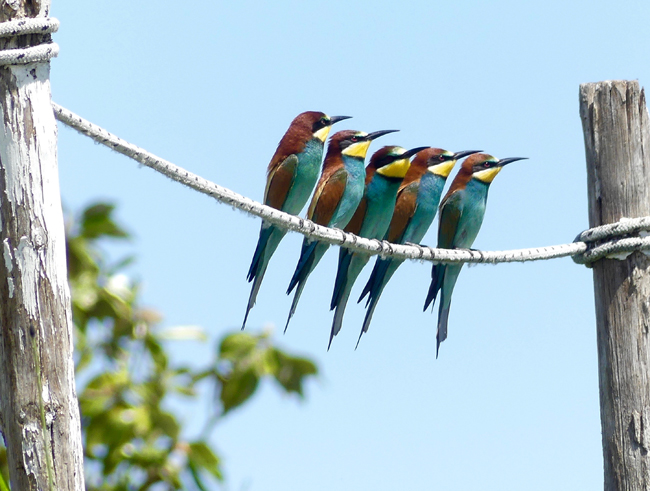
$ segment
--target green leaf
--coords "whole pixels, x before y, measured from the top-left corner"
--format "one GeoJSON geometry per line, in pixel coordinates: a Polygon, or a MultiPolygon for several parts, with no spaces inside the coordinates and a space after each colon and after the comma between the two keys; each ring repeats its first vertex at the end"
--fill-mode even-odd
{"type": "Polygon", "coordinates": [[[214,368],[210,368],[210,369],[202,371],[192,374],[192,383],[196,384],[198,382],[204,379],[209,377],[212,378],[218,378],[219,374],[214,368]]]}
{"type": "Polygon", "coordinates": [[[147,335],[145,338],[145,344],[155,364],[158,371],[163,371],[167,369],[168,363],[167,355],[162,346],[155,337],[151,335],[147,335]]]}
{"type": "Polygon", "coordinates": [[[80,406],[82,415],[86,417],[90,417],[98,415],[107,409],[109,402],[113,400],[123,390],[124,386],[130,383],[128,371],[124,370],[114,372],[102,373],[91,380],[81,394],[80,399],[80,406]]]}
{"type": "Polygon", "coordinates": [[[178,439],[180,431],[180,425],[177,420],[172,414],[165,412],[158,412],[158,411],[152,414],[152,418],[153,426],[161,431],[168,436],[174,440],[178,439]]]}
{"type": "Polygon", "coordinates": [[[287,392],[293,392],[303,396],[303,384],[306,377],[316,375],[317,371],[316,365],[308,359],[290,356],[273,347],[272,351],[277,363],[277,369],[273,374],[275,378],[287,392]]]}
{"type": "Polygon", "coordinates": [[[6,448],[3,447],[1,442],[0,444],[0,491],[9,491],[9,487],[7,483],[9,482],[8,476],[7,461],[7,457],[6,448]]]}
{"type": "Polygon", "coordinates": [[[205,442],[200,441],[189,444],[188,459],[189,463],[198,469],[202,469],[208,472],[220,481],[224,479],[220,467],[220,459],[205,442]]]}
{"type": "Polygon", "coordinates": [[[245,402],[255,391],[259,382],[259,378],[253,367],[243,371],[234,371],[227,376],[219,376],[222,386],[220,397],[223,407],[224,414],[245,402]]]}
{"type": "Polygon", "coordinates": [[[226,336],[222,340],[219,351],[220,358],[225,360],[234,361],[247,357],[256,347],[259,339],[247,333],[237,332],[226,336]]]}
{"type": "Polygon", "coordinates": [[[194,481],[194,482],[200,491],[209,491],[202,479],[199,470],[196,465],[189,461],[188,464],[189,469],[194,481]]]}
{"type": "Polygon", "coordinates": [[[164,466],[168,455],[168,449],[164,448],[162,449],[151,446],[148,446],[141,449],[136,450],[132,452],[125,452],[123,448],[124,457],[128,458],[129,462],[130,462],[144,468],[164,466]]]}
{"type": "Polygon", "coordinates": [[[85,209],[81,218],[81,230],[80,235],[88,239],[95,239],[104,236],[122,238],[128,238],[130,235],[114,222],[112,215],[115,207],[111,204],[103,203],[98,203],[85,209]]]}

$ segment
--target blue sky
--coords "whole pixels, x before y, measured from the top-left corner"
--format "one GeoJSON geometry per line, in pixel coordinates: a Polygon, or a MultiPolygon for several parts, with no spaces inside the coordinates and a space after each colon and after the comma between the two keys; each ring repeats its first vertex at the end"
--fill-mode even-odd
{"type": "MultiPolygon", "coordinates": [[[[513,1],[403,2],[129,2],[125,1],[55,2],[51,14],[60,19],[60,56],[51,63],[53,100],[124,138],[199,175],[260,201],[268,162],[293,116],[307,109],[354,116],[336,129],[401,129],[371,145],[371,152],[386,144],[484,150],[498,157],[525,156],[530,159],[507,166],[491,187],[486,218],[474,247],[489,251],[567,243],[588,226],[584,146],[578,107],[578,84],[610,79],[650,80],[649,4],[639,1],[517,2],[513,1]]],[[[421,312],[430,277],[430,265],[406,262],[385,289],[369,332],[354,351],[364,310],[349,304],[342,331],[326,352],[331,316],[328,307],[338,256],[332,248],[312,275],[286,336],[276,327],[275,338],[285,349],[315,358],[323,375],[308,386],[306,403],[280,396],[272,385],[264,386],[255,402],[229,416],[215,432],[231,490],[372,489],[592,490],[603,486],[598,394],[596,338],[591,271],[568,260],[464,268],[454,294],[447,340],[435,360],[435,315],[421,312]]],[[[60,126],[59,155],[62,196],[68,208],[76,209],[98,198],[117,202],[119,218],[137,237],[129,249],[139,257],[132,273],[144,281],[144,301],[164,312],[166,326],[197,324],[216,337],[241,324],[250,287],[245,278],[259,230],[259,221],[207,199],[60,126]]],[[[291,300],[284,293],[297,259],[302,237],[289,233],[274,256],[247,326],[252,331],[284,324],[291,300]]],[[[180,361],[209,362],[212,347],[180,342],[175,350],[180,361]]],[[[359,294],[371,267],[362,272],[352,296],[359,294]]],[[[423,243],[435,245],[434,226],[423,243]]]]}

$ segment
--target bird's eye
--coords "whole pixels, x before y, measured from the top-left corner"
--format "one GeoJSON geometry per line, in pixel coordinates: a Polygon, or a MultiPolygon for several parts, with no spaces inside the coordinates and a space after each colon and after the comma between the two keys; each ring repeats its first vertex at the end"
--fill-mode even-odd
{"type": "Polygon", "coordinates": [[[351,139],[352,142],[355,143],[359,141],[358,137],[356,136],[352,136],[351,139]]]}
{"type": "Polygon", "coordinates": [[[441,156],[438,156],[438,160],[441,162],[444,162],[445,159],[443,155],[439,155],[441,156]]]}
{"type": "Polygon", "coordinates": [[[486,168],[489,168],[491,165],[491,163],[489,162],[484,162],[483,166],[486,168]]]}
{"type": "Polygon", "coordinates": [[[320,123],[324,126],[327,126],[330,122],[329,118],[323,117],[320,119],[320,123]]]}

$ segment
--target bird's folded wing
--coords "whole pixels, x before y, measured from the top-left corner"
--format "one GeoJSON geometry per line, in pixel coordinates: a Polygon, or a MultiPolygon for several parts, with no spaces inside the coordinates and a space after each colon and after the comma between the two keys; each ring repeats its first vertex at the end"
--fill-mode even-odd
{"type": "Polygon", "coordinates": [[[450,249],[454,248],[457,242],[458,226],[462,216],[463,209],[461,191],[459,190],[447,196],[440,207],[440,222],[438,234],[438,247],[450,249]]]}
{"type": "Polygon", "coordinates": [[[410,221],[414,215],[417,207],[417,200],[418,186],[417,182],[414,182],[400,189],[386,239],[390,242],[395,243],[401,243],[405,231],[410,221]]]}
{"type": "Polygon", "coordinates": [[[298,158],[295,154],[291,154],[278,165],[274,168],[269,170],[264,198],[264,203],[269,206],[282,210],[287,196],[292,185],[298,164],[298,158]]]}
{"type": "Polygon", "coordinates": [[[348,172],[343,168],[338,168],[330,173],[324,174],[321,178],[308,210],[308,218],[318,224],[323,225],[328,225],[335,211],[343,196],[347,182],[348,172]]]}

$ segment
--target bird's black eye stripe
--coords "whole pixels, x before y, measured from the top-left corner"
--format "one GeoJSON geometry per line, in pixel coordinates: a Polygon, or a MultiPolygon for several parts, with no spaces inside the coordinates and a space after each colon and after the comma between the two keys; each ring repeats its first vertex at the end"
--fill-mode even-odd
{"type": "Polygon", "coordinates": [[[478,163],[474,164],[473,171],[474,172],[485,170],[492,168],[496,166],[496,162],[490,161],[485,161],[478,163]]]}
{"type": "Polygon", "coordinates": [[[331,122],[331,121],[328,117],[324,116],[313,123],[312,132],[314,133],[328,126],[330,126],[331,122]]]}

